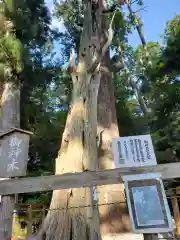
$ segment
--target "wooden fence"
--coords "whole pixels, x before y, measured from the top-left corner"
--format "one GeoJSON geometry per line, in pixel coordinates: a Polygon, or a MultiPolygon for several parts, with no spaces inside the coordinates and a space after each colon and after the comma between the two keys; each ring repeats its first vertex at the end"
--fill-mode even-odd
{"type": "MultiPolygon", "coordinates": [[[[172,163],[170,164],[160,164],[156,166],[152,167],[127,168],[119,169],[108,170],[96,171],[92,171],[77,173],[72,173],[60,175],[45,176],[14,179],[5,180],[0,182],[0,195],[5,195],[23,193],[43,191],[49,191],[59,189],[64,189],[86,187],[97,186],[102,185],[117,184],[122,182],[122,176],[132,174],[137,174],[154,172],[157,173],[157,172],[161,173],[163,179],[171,179],[180,177],[180,163],[172,163]]],[[[177,226],[179,232],[179,221],[180,223],[179,214],[179,209],[177,209],[178,203],[177,205],[177,200],[174,195],[172,201],[174,216],[177,226]]],[[[32,218],[33,220],[32,212],[34,211],[31,206],[27,209],[28,223],[28,235],[32,230],[32,218]]]]}
{"type": "MultiPolygon", "coordinates": [[[[38,230],[38,228],[44,220],[47,212],[52,210],[49,210],[49,205],[45,204],[16,204],[16,209],[13,214],[16,215],[21,214],[23,213],[25,217],[24,223],[23,225],[23,221],[21,221],[16,217],[15,219],[13,228],[18,225],[19,226],[19,230],[20,236],[29,236],[38,230]]],[[[175,188],[166,190],[166,193],[168,200],[171,206],[172,211],[172,215],[174,219],[176,227],[176,236],[180,236],[180,193],[179,191],[180,187],[175,188]]],[[[16,240],[17,238],[17,234],[14,230],[13,235],[13,239],[16,240]]],[[[101,204],[96,202],[97,207],[98,206],[103,205],[101,204]]],[[[53,210],[60,211],[63,209],[53,209],[53,210]]],[[[112,203],[108,203],[108,205],[113,204],[117,204],[113,202],[112,203]]],[[[163,238],[166,239],[168,238],[163,238]]]]}

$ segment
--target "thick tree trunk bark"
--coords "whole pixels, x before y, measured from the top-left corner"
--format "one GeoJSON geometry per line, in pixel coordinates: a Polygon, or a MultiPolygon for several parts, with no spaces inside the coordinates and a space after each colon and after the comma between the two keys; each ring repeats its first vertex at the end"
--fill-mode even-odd
{"type": "MultiPolygon", "coordinates": [[[[85,9],[84,30],[83,30],[79,56],[79,62],[77,68],[71,67],[71,75],[73,83],[72,102],[68,115],[60,149],[56,162],[56,174],[61,174],[71,172],[79,172],[96,170],[98,166],[98,160],[97,143],[96,139],[97,135],[97,98],[100,80],[100,71],[99,71],[96,63],[101,63],[101,57],[99,53],[103,52],[100,45],[100,40],[98,35],[98,31],[92,33],[92,25],[95,24],[101,26],[101,22],[98,18],[102,18],[100,13],[96,18],[97,22],[93,22],[91,11],[92,10],[91,3],[87,0],[85,3],[85,9]],[[95,47],[93,50],[93,43],[95,47]]],[[[92,188],[83,188],[79,189],[73,189],[57,191],[54,191],[49,212],[39,234],[40,237],[44,234],[46,240],[80,240],[97,240],[101,239],[99,225],[99,217],[97,207],[93,206],[93,193],[92,188]]]]}
{"type": "MultiPolygon", "coordinates": [[[[119,137],[119,133],[116,115],[115,101],[113,85],[112,79],[112,75],[109,71],[109,73],[102,73],[98,97],[98,124],[99,146],[99,167],[102,169],[113,169],[115,166],[111,148],[112,142],[112,138],[116,138],[119,137]]],[[[113,234],[125,233],[130,232],[131,228],[130,221],[125,199],[124,192],[124,184],[118,184],[112,185],[102,186],[98,188],[99,198],[99,204],[108,204],[99,207],[100,215],[100,222],[102,238],[106,239],[108,237],[108,239],[113,239],[113,234]]],[[[109,60],[109,55],[105,55],[104,64],[107,68],[109,60]]]]}
{"type": "MultiPolygon", "coordinates": [[[[111,169],[115,168],[113,156],[112,151],[112,138],[119,138],[119,133],[116,112],[114,91],[113,87],[112,74],[109,69],[110,63],[110,56],[108,51],[104,57],[102,65],[108,72],[102,72],[98,97],[98,124],[99,152],[99,167],[102,169],[111,169]]],[[[100,217],[100,223],[102,238],[106,239],[108,236],[108,239],[113,239],[113,234],[125,233],[130,232],[131,228],[130,220],[126,204],[124,193],[124,184],[118,184],[112,185],[102,186],[98,188],[99,198],[99,205],[104,204],[99,207],[100,217]]],[[[105,18],[104,16],[102,24],[102,36],[103,38],[109,26],[106,16],[105,18]]],[[[105,1],[103,3],[103,8],[106,9],[107,7],[105,1]]]]}
{"type": "MultiPolygon", "coordinates": [[[[12,127],[19,127],[20,123],[20,90],[18,86],[15,86],[11,83],[9,82],[4,84],[1,99],[1,132],[4,132],[12,127]]],[[[3,240],[7,240],[11,239],[12,229],[12,225],[14,206],[14,197],[12,196],[2,196],[1,202],[0,205],[0,239],[3,240]]]]}
{"type": "MultiPolygon", "coordinates": [[[[97,95],[100,76],[97,76],[88,80],[88,76],[79,74],[75,76],[73,83],[73,101],[67,119],[66,126],[64,132],[60,151],[57,159],[56,160],[56,174],[60,174],[70,172],[81,172],[87,170],[95,170],[97,167],[97,146],[96,142],[97,124],[97,95]],[[84,83],[89,81],[89,84],[84,83]]],[[[93,204],[93,200],[92,189],[86,188],[79,189],[72,189],[68,190],[54,191],[50,208],[50,210],[45,220],[42,231],[46,236],[45,240],[68,240],[66,239],[77,240],[79,239],[86,240],[100,239],[98,209],[92,206],[93,204]]]]}

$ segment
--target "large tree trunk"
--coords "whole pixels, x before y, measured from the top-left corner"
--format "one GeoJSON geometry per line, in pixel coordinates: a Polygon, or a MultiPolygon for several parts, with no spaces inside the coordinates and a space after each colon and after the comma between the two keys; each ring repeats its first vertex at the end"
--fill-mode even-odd
{"type": "MultiPolygon", "coordinates": [[[[70,111],[69,111],[63,137],[60,151],[57,159],[56,160],[56,174],[61,174],[69,172],[81,172],[86,170],[92,170],[96,169],[97,161],[96,129],[97,95],[99,76],[97,76],[97,82],[95,83],[96,80],[91,78],[90,82],[95,82],[86,86],[83,84],[87,81],[87,76],[81,76],[79,73],[78,77],[78,81],[76,77],[73,82],[74,86],[73,91],[73,95],[74,95],[70,111]]],[[[88,188],[83,188],[79,189],[72,189],[68,190],[54,191],[50,208],[50,210],[46,218],[42,231],[45,232],[46,238],[48,240],[55,239],[53,240],[80,239],[84,240],[93,239],[100,239],[97,209],[98,208],[92,207],[93,201],[92,190],[88,188]],[[91,207],[84,207],[89,206],[91,207]]]]}
{"type": "MultiPolygon", "coordinates": [[[[96,18],[98,22],[93,22],[91,11],[92,10],[90,1],[87,0],[85,4],[85,11],[84,28],[80,47],[78,67],[76,69],[71,66],[71,75],[73,84],[72,103],[68,115],[60,149],[56,162],[56,174],[69,173],[96,170],[98,166],[98,162],[97,143],[96,139],[97,135],[97,98],[100,80],[100,72],[98,66],[101,61],[104,50],[105,52],[104,46],[101,46],[98,33],[99,29],[97,29],[94,33],[92,23],[101,26],[101,13],[99,8],[96,18]],[[93,50],[93,43],[95,47],[93,50]]],[[[92,188],[82,188],[80,189],[72,189],[68,190],[54,191],[49,211],[39,235],[44,235],[46,240],[80,240],[95,240],[101,239],[99,225],[98,207],[93,206],[93,193],[92,188]]]]}
{"type": "MultiPolygon", "coordinates": [[[[80,172],[88,170],[95,170],[97,167],[97,146],[96,142],[97,124],[97,98],[98,82],[101,80],[99,75],[96,80],[91,77],[89,86],[82,86],[84,85],[82,81],[87,81],[87,76],[81,76],[79,73],[78,78],[78,82],[76,76],[73,82],[73,100],[69,111],[60,149],[56,162],[56,174],[60,174],[72,172],[80,172]]],[[[93,198],[92,189],[86,188],[82,188],[80,189],[58,190],[53,192],[53,195],[49,211],[42,228],[40,235],[45,235],[45,239],[48,240],[55,239],[53,240],[80,239],[86,240],[93,239],[100,239],[99,222],[98,210],[97,207],[93,207],[93,198]]]]}
{"type": "MultiPolygon", "coordinates": [[[[112,78],[112,74],[110,73],[103,73],[101,77],[98,99],[98,118],[99,152],[99,167],[102,169],[113,169],[115,166],[111,148],[112,142],[112,138],[116,138],[119,137],[119,133],[116,115],[115,101],[112,78]]],[[[117,184],[113,185],[102,186],[98,188],[99,196],[99,204],[107,204],[99,207],[100,215],[101,233],[103,238],[106,239],[108,236],[108,239],[112,239],[114,234],[125,233],[129,232],[131,228],[126,202],[124,195],[124,184],[117,184]]],[[[104,64],[108,67],[109,56],[108,54],[104,60],[104,64]]]]}
{"type": "MultiPolygon", "coordinates": [[[[110,55],[108,51],[103,60],[103,66],[106,71],[102,72],[98,97],[98,126],[99,148],[99,167],[102,169],[111,169],[115,168],[113,156],[112,151],[112,138],[119,138],[119,133],[117,120],[116,113],[115,101],[113,85],[112,74],[109,69],[110,63],[110,55]]],[[[99,205],[101,234],[103,239],[114,239],[113,234],[126,233],[130,231],[131,227],[129,216],[124,195],[124,184],[116,184],[114,185],[110,185],[102,186],[98,188],[99,198],[99,205]]],[[[106,17],[104,16],[102,26],[102,33],[103,39],[108,27],[108,22],[106,17]]],[[[107,9],[106,3],[104,0],[103,4],[103,8],[107,9]]]]}
{"type": "MultiPolygon", "coordinates": [[[[20,123],[20,91],[19,86],[13,86],[15,85],[10,82],[8,82],[3,85],[3,89],[1,99],[1,132],[4,132],[8,130],[12,127],[19,127],[20,123]]],[[[14,197],[12,196],[2,196],[0,206],[0,239],[3,240],[7,240],[11,239],[12,229],[12,225],[14,206],[14,197]]]]}

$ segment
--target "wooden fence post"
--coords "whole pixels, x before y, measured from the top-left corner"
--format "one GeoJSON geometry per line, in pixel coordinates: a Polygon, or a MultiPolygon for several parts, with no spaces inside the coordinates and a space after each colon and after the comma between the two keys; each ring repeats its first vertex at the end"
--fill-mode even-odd
{"type": "Polygon", "coordinates": [[[143,234],[144,236],[144,240],[158,240],[158,234],[143,234]]]}
{"type": "Polygon", "coordinates": [[[32,208],[31,204],[28,208],[27,213],[28,220],[27,227],[27,236],[30,236],[32,233],[32,220],[33,222],[32,215],[32,208]]]}
{"type": "Polygon", "coordinates": [[[46,208],[43,204],[42,215],[42,223],[43,223],[46,215],[45,212],[46,212],[46,208]]]}
{"type": "Polygon", "coordinates": [[[180,211],[179,209],[177,197],[173,196],[171,199],[172,206],[173,210],[173,214],[176,226],[176,233],[179,237],[180,235],[180,211]]]}

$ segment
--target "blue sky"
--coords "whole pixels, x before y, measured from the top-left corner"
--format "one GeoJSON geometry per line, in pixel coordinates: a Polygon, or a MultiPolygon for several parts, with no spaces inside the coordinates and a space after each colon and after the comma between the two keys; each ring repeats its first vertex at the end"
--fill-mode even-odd
{"type": "MultiPolygon", "coordinates": [[[[147,42],[150,41],[161,41],[160,35],[163,34],[167,21],[173,18],[175,15],[180,14],[180,0],[144,0],[144,6],[147,6],[146,11],[142,11],[138,12],[139,17],[140,16],[143,23],[144,24],[143,31],[147,42]]],[[[129,36],[129,42],[133,47],[137,47],[140,43],[140,40],[138,36],[136,31],[134,31],[132,35],[129,36]]],[[[63,30],[63,24],[58,22],[54,19],[53,18],[52,24],[53,26],[58,27],[58,28],[63,30]]],[[[48,6],[52,11],[53,4],[53,0],[46,0],[48,6]]],[[[133,9],[133,10],[137,10],[136,6],[134,4],[133,9]]]]}
{"type": "MultiPolygon", "coordinates": [[[[144,25],[143,30],[145,37],[146,41],[160,41],[160,35],[163,34],[167,21],[172,19],[175,15],[180,14],[180,0],[144,0],[144,6],[147,6],[146,11],[141,11],[137,14],[141,17],[141,19],[144,25]]],[[[130,36],[129,37],[129,42],[133,47],[137,47],[140,42],[140,40],[137,34],[137,32],[135,32],[130,36]]],[[[134,9],[136,10],[135,6],[134,9]]]]}

